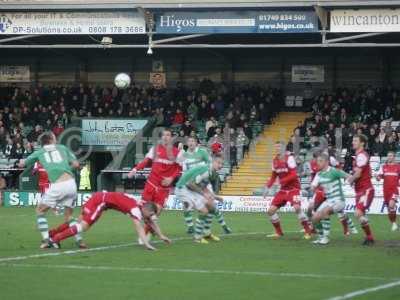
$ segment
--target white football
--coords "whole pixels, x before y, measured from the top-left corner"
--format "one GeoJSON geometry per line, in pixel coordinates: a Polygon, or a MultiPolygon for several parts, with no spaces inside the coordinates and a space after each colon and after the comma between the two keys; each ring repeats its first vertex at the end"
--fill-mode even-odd
{"type": "Polygon", "coordinates": [[[120,73],[118,74],[117,74],[114,80],[114,82],[117,88],[121,89],[125,89],[126,88],[130,85],[131,81],[131,79],[129,75],[125,73],[120,73]]]}

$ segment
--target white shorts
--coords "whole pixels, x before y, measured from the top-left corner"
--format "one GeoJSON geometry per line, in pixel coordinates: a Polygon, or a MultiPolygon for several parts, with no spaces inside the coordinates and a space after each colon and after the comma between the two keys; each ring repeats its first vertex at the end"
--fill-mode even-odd
{"type": "Polygon", "coordinates": [[[73,207],[74,203],[77,198],[77,188],[76,183],[74,178],[69,180],[56,183],[52,183],[42,197],[41,201],[39,203],[47,206],[51,208],[62,207],[73,207]]]}
{"type": "Polygon", "coordinates": [[[343,212],[343,211],[345,207],[345,202],[340,200],[334,200],[336,201],[328,200],[328,199],[325,201],[318,207],[317,212],[321,211],[327,208],[328,207],[332,209],[334,213],[336,213],[343,212]]]}
{"type": "Polygon", "coordinates": [[[205,197],[198,193],[192,191],[185,187],[181,187],[183,188],[177,188],[175,191],[177,198],[183,203],[187,205],[187,209],[190,210],[196,209],[197,210],[202,210],[206,205],[206,201],[205,197]]]}

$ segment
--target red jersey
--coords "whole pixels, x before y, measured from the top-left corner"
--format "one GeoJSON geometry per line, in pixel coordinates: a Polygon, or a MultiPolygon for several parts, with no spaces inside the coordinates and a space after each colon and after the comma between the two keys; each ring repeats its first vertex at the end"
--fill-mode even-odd
{"type": "Polygon", "coordinates": [[[102,211],[109,209],[115,210],[128,215],[137,220],[142,220],[142,214],[137,201],[128,195],[118,192],[95,192],[92,196],[85,204],[83,207],[83,214],[90,223],[98,219],[102,211]]]}
{"type": "Polygon", "coordinates": [[[180,175],[182,169],[179,163],[178,157],[184,153],[176,147],[167,147],[163,145],[159,144],[152,147],[146,155],[145,159],[141,162],[137,164],[135,168],[138,170],[140,170],[147,166],[151,164],[151,171],[148,180],[154,185],[162,187],[161,183],[163,179],[170,177],[175,178],[180,175]]]}
{"type": "Polygon", "coordinates": [[[33,169],[33,173],[37,173],[38,175],[38,183],[39,189],[42,193],[43,192],[49,187],[49,181],[47,172],[39,162],[36,162],[34,165],[33,169]]]}
{"type": "Polygon", "coordinates": [[[371,168],[369,162],[369,156],[365,151],[361,151],[357,153],[356,154],[356,155],[353,162],[353,172],[357,168],[361,169],[361,176],[357,180],[355,183],[355,189],[356,193],[367,189],[372,188],[371,175],[371,168]]]}
{"type": "Polygon", "coordinates": [[[300,183],[299,176],[298,178],[296,167],[297,167],[295,159],[292,155],[287,154],[281,160],[278,155],[273,159],[272,170],[272,175],[270,179],[267,184],[267,187],[270,188],[274,183],[278,176],[281,187],[281,190],[288,190],[299,189],[301,188],[300,183]]]}
{"type": "Polygon", "coordinates": [[[396,163],[391,164],[385,163],[380,169],[378,173],[378,175],[380,179],[384,179],[383,187],[384,193],[393,193],[398,194],[398,185],[400,177],[400,165],[396,163]]]}

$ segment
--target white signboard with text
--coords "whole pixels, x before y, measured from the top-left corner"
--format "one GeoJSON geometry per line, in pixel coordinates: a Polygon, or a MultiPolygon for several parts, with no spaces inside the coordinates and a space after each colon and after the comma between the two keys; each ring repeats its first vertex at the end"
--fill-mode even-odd
{"type": "Polygon", "coordinates": [[[70,34],[145,34],[145,19],[137,12],[132,11],[116,12],[74,12],[12,12],[0,13],[0,35],[19,34],[53,34],[57,35],[70,34]]]}
{"type": "Polygon", "coordinates": [[[292,65],[292,82],[295,83],[323,83],[324,81],[325,73],[324,66],[322,65],[292,65]]]}
{"type": "Polygon", "coordinates": [[[330,31],[333,32],[400,32],[400,9],[360,9],[356,10],[335,10],[331,11],[330,26],[330,31]]]}
{"type": "Polygon", "coordinates": [[[30,82],[30,67],[27,65],[14,66],[6,65],[0,65],[0,82],[30,82]]]}

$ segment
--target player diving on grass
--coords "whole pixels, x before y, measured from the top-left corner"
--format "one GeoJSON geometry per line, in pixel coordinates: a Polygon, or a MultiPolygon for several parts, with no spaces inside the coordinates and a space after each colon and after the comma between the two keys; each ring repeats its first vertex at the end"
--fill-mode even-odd
{"type": "Polygon", "coordinates": [[[184,204],[189,209],[198,211],[198,218],[196,219],[194,231],[194,241],[203,244],[209,244],[208,240],[219,241],[219,237],[212,234],[210,228],[215,209],[215,201],[223,202],[223,199],[212,192],[208,187],[212,173],[220,170],[223,165],[223,158],[219,154],[213,157],[211,164],[194,167],[184,172],[184,173],[176,184],[176,195],[184,204]]]}
{"type": "MultiPolygon", "coordinates": [[[[207,150],[199,146],[196,137],[189,137],[187,140],[187,144],[188,148],[185,152],[181,158],[182,160],[182,168],[184,172],[198,166],[206,165],[210,165],[210,156],[207,150]]],[[[188,208],[187,202],[183,202],[184,208],[184,215],[185,223],[187,227],[187,234],[194,234],[193,212],[193,208],[188,208]]],[[[215,208],[213,214],[222,228],[225,234],[229,234],[233,231],[227,226],[222,213],[216,206],[215,208]]],[[[210,184],[208,188],[212,191],[212,185],[210,184]]]]}
{"type": "Polygon", "coordinates": [[[345,199],[342,187],[342,179],[349,179],[350,175],[339,169],[330,166],[329,159],[329,155],[323,153],[318,155],[317,162],[319,170],[312,181],[311,186],[312,190],[317,193],[321,190],[324,194],[324,200],[318,207],[312,217],[312,221],[319,237],[312,243],[316,244],[325,245],[329,243],[330,228],[331,224],[329,219],[331,215],[335,213],[342,216],[347,224],[348,216],[344,213],[345,203],[345,199]]]}
{"type": "MultiPolygon", "coordinates": [[[[326,199],[326,196],[324,190],[321,186],[314,189],[313,194],[308,206],[308,215],[310,219],[313,214],[326,199]]],[[[342,212],[338,212],[337,215],[339,220],[342,225],[344,235],[347,236],[351,234],[357,234],[358,232],[354,225],[352,219],[342,212]]],[[[319,151],[315,151],[313,154],[313,159],[309,162],[311,179],[311,184],[318,173],[321,170],[318,161],[318,156],[322,153],[319,151]]],[[[333,168],[339,168],[339,163],[334,156],[329,156],[329,165],[333,168]]],[[[330,227],[330,219],[326,219],[324,222],[325,226],[330,227]]]]}
{"type": "Polygon", "coordinates": [[[162,233],[160,228],[156,222],[152,222],[157,212],[157,206],[152,202],[144,202],[140,204],[134,199],[128,195],[118,192],[97,192],[92,195],[82,208],[81,214],[79,218],[79,222],[73,226],[71,226],[53,236],[50,241],[52,246],[55,248],[60,248],[60,242],[72,236],[88,230],[101,216],[104,211],[109,209],[118,211],[131,217],[138,235],[143,242],[144,247],[149,250],[156,250],[156,248],[150,244],[147,238],[146,238],[144,229],[142,226],[141,221],[150,226],[157,236],[163,241],[169,245],[172,241],[162,233]]]}
{"type": "MultiPolygon", "coordinates": [[[[19,167],[31,167],[38,161],[47,172],[50,183],[49,187],[44,193],[36,208],[37,220],[37,225],[42,237],[42,242],[40,246],[43,249],[52,247],[49,242],[50,236],[58,231],[76,224],[76,220],[72,217],[74,204],[77,197],[77,188],[73,169],[78,169],[80,165],[75,156],[65,145],[56,144],[56,138],[54,134],[50,132],[45,132],[38,138],[41,145],[41,149],[37,150],[25,159],[19,162],[19,167]],[[54,229],[49,232],[49,228],[46,214],[49,209],[56,209],[56,207],[60,207],[64,209],[64,217],[65,223],[54,229]]],[[[77,235],[75,238],[77,243],[80,248],[86,248],[81,236],[77,235]]]]}
{"type": "Polygon", "coordinates": [[[397,200],[399,196],[399,190],[400,168],[400,164],[395,162],[395,154],[393,151],[389,151],[387,155],[387,160],[385,164],[381,166],[379,172],[378,170],[377,179],[379,180],[383,179],[383,191],[384,203],[388,210],[388,216],[389,220],[392,225],[390,230],[394,231],[398,230],[398,225],[396,222],[397,200]]]}
{"type": "Polygon", "coordinates": [[[268,210],[267,213],[275,230],[274,234],[267,236],[274,238],[279,238],[283,236],[283,231],[281,227],[280,220],[277,211],[288,203],[290,203],[294,209],[300,222],[304,229],[304,239],[311,239],[311,230],[308,218],[301,208],[300,193],[301,188],[299,179],[296,168],[296,162],[293,155],[284,151],[283,143],[279,141],[275,143],[275,151],[276,155],[273,160],[272,169],[272,176],[266,184],[264,195],[264,199],[267,195],[269,190],[275,182],[277,178],[279,178],[280,186],[280,190],[276,193],[268,210]]]}

